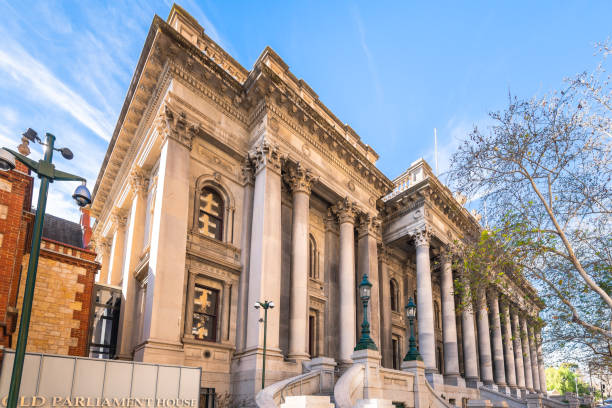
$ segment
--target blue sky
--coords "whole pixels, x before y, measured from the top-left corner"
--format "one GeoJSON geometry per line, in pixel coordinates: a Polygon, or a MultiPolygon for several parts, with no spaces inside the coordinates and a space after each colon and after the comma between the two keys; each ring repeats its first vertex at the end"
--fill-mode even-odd
{"type": "MultiPolygon", "coordinates": [[[[520,97],[538,96],[562,86],[564,78],[595,67],[594,44],[611,36],[609,18],[612,13],[612,2],[601,1],[581,2],[556,1],[520,2],[354,2],[342,1],[266,2],[202,1],[186,0],[179,3],[201,23],[207,33],[249,70],[267,44],[283,58],[297,77],[305,79],[326,105],[380,154],[379,167],[390,179],[398,175],[413,161],[422,156],[433,165],[433,128],[438,130],[440,172],[446,169],[449,155],[475,124],[487,126],[487,112],[504,108],[509,91],[520,97]]],[[[56,167],[87,177],[92,188],[154,13],[167,18],[172,1],[0,1],[0,146],[15,147],[24,128],[32,127],[42,135],[46,130],[57,135],[57,147],[69,146],[76,156],[70,163],[57,156],[56,167]]],[[[71,183],[55,183],[51,188],[47,212],[77,221],[79,213],[69,197],[76,186],[71,183]]],[[[35,149],[31,157],[40,158],[41,149],[35,149]]]]}

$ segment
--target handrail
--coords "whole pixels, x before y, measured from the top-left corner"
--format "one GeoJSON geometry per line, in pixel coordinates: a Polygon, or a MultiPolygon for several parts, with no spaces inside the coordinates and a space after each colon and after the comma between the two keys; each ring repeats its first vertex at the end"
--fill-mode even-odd
{"type": "Polygon", "coordinates": [[[527,408],[527,401],[498,391],[492,389],[485,386],[480,386],[480,391],[483,391],[497,397],[498,400],[502,400],[508,402],[512,408],[527,408]]]}
{"type": "Polygon", "coordinates": [[[551,408],[567,408],[569,405],[569,403],[564,403],[551,398],[546,397],[542,397],[542,405],[551,408]]]}
{"type": "Polygon", "coordinates": [[[291,386],[299,383],[301,385],[307,380],[318,378],[321,382],[321,376],[324,371],[322,370],[316,370],[283,380],[270,385],[261,390],[256,396],[255,401],[259,408],[277,408],[277,398],[279,401],[284,398],[284,391],[288,389],[291,386]]]}
{"type": "Polygon", "coordinates": [[[447,408],[454,408],[454,407],[435,392],[435,391],[430,384],[429,381],[425,380],[424,382],[426,386],[426,387],[429,391],[434,397],[437,402],[441,404],[442,407],[447,408]]]}
{"type": "Polygon", "coordinates": [[[365,367],[361,364],[353,364],[338,380],[334,388],[334,400],[337,408],[351,408],[356,401],[353,401],[354,393],[361,387],[363,393],[363,386],[365,371],[365,367]]]}

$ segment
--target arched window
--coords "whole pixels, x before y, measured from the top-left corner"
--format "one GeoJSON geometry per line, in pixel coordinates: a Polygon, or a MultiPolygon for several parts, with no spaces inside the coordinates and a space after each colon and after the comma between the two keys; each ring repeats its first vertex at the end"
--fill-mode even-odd
{"type": "Polygon", "coordinates": [[[441,329],[440,309],[439,305],[437,301],[434,301],[434,309],[435,321],[435,325],[437,329],[441,329]]]}
{"type": "Polygon", "coordinates": [[[223,230],[224,204],[221,196],[215,189],[208,187],[206,187],[201,190],[199,202],[198,231],[204,235],[221,241],[223,237],[223,230]]]}
{"type": "Polygon", "coordinates": [[[314,279],[318,279],[318,256],[317,245],[315,240],[311,233],[309,235],[309,277],[314,279]]]}
{"type": "Polygon", "coordinates": [[[400,311],[399,302],[399,287],[397,282],[395,279],[391,279],[390,282],[390,293],[391,307],[393,311],[398,312],[400,311]]]}

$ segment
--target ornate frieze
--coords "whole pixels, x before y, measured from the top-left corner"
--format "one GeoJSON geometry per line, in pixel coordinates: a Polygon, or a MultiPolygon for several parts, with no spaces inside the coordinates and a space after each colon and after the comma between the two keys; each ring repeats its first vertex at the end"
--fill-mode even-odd
{"type": "Polygon", "coordinates": [[[292,192],[303,192],[310,195],[312,186],[317,180],[317,177],[314,176],[310,170],[306,168],[299,162],[293,166],[290,166],[288,170],[287,179],[291,187],[292,192]]]}

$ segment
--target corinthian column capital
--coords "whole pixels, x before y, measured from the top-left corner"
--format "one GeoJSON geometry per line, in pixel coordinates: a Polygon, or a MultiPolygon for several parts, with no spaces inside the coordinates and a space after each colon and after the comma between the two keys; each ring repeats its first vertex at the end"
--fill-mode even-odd
{"type": "Polygon", "coordinates": [[[125,210],[119,208],[115,208],[112,212],[110,217],[113,224],[115,224],[117,228],[125,228],[127,220],[127,215],[125,210]]]}
{"type": "Polygon", "coordinates": [[[381,221],[379,217],[364,213],[358,216],[359,223],[358,230],[358,237],[362,238],[361,237],[365,235],[372,235],[376,237],[380,236],[381,221]]]}
{"type": "Polygon", "coordinates": [[[303,192],[309,195],[311,192],[312,185],[317,181],[317,179],[308,168],[306,170],[302,164],[298,162],[295,166],[291,166],[288,171],[287,180],[291,187],[293,193],[299,192],[303,192]]]}
{"type": "Polygon", "coordinates": [[[413,234],[414,241],[417,248],[420,247],[429,247],[430,240],[431,236],[431,232],[428,228],[423,228],[413,234]]]}
{"type": "Polygon", "coordinates": [[[164,105],[161,111],[155,120],[154,125],[162,140],[162,145],[168,139],[172,139],[176,141],[191,150],[193,138],[199,131],[199,125],[189,125],[184,112],[174,113],[168,105],[164,105]]]}
{"type": "Polygon", "coordinates": [[[248,154],[252,158],[252,162],[256,173],[260,171],[264,168],[268,168],[272,170],[280,173],[281,165],[281,155],[278,146],[275,145],[265,139],[248,154]]]}
{"type": "Polygon", "coordinates": [[[246,185],[253,185],[255,180],[254,175],[254,169],[255,171],[252,161],[247,158],[242,162],[241,169],[241,174],[243,182],[246,185]]]}
{"type": "Polygon", "coordinates": [[[146,192],[149,180],[146,176],[146,174],[140,167],[135,167],[130,173],[128,177],[128,183],[135,194],[142,194],[146,192]]]}
{"type": "Polygon", "coordinates": [[[348,223],[354,224],[357,215],[359,211],[356,205],[356,203],[349,201],[348,196],[343,199],[338,201],[336,205],[333,208],[334,213],[338,216],[339,224],[348,223]]]}

